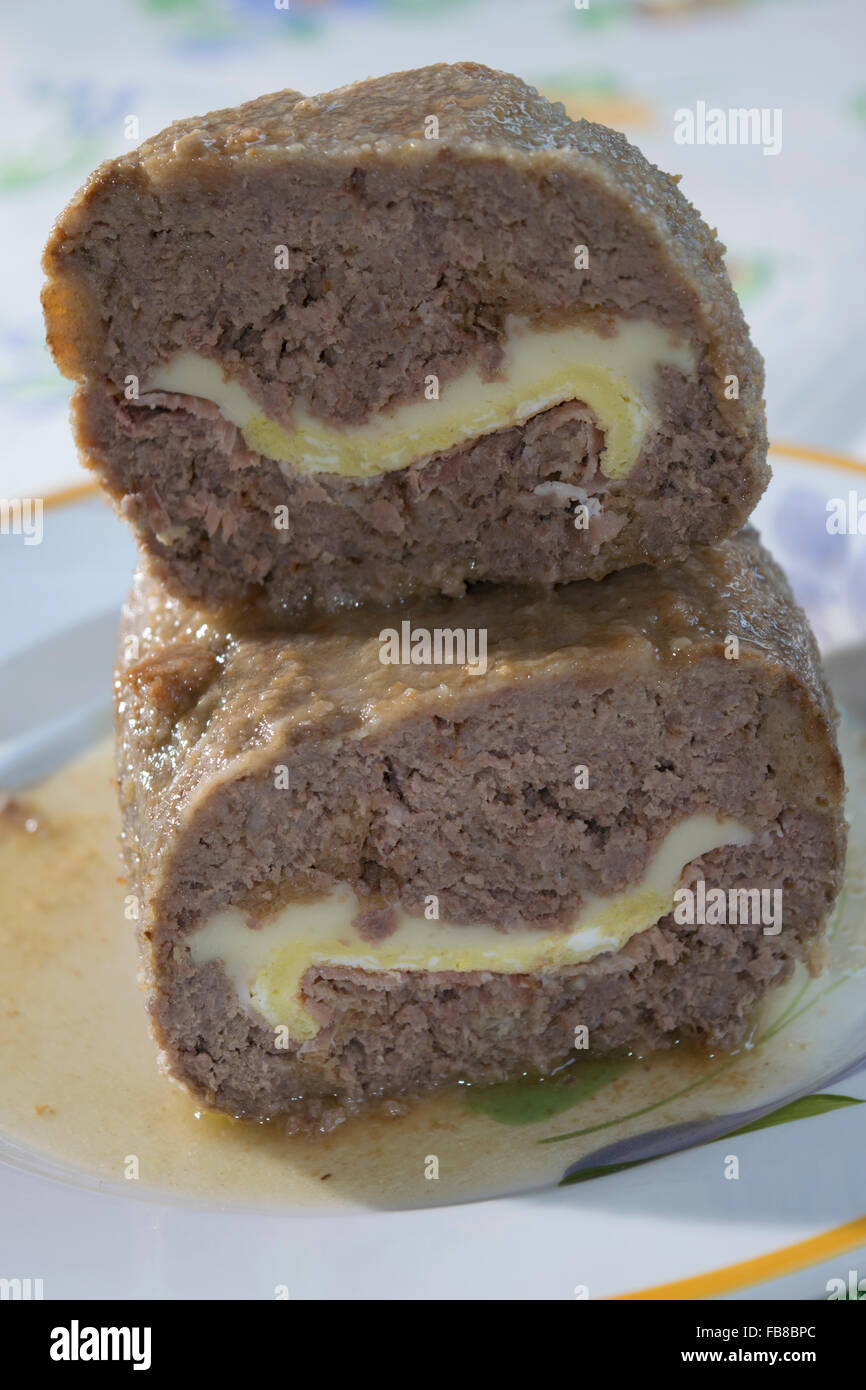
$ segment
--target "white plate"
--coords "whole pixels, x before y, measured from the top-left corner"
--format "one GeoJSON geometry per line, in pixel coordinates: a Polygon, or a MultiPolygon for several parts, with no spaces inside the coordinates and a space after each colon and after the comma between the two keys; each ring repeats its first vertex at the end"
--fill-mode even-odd
{"type": "MultiPolygon", "coordinates": [[[[35,1150],[0,1146],[0,1276],[43,1279],[46,1297],[272,1298],[282,1285],[293,1298],[573,1299],[579,1286],[597,1299],[653,1289],[656,1297],[824,1297],[828,1278],[866,1275],[866,1200],[862,1165],[866,1106],[848,1105],[727,1139],[711,1138],[785,1101],[824,1088],[866,1103],[866,1071],[850,1072],[866,1052],[866,978],[837,991],[831,1003],[816,996],[800,1061],[738,1114],[733,1106],[672,1133],[669,1123],[635,1134],[613,1122],[592,1149],[575,1154],[564,1141],[560,1173],[575,1162],[594,1167],[668,1152],[669,1156],[574,1185],[423,1210],[257,1210],[168,1199],[150,1190],[131,1196],[116,1184],[47,1160],[35,1150]],[[741,1164],[737,1182],[724,1179],[725,1158],[733,1151],[741,1164]]],[[[0,562],[4,609],[0,767],[3,783],[19,785],[42,775],[105,729],[117,610],[133,561],[133,545],[105,506],[95,498],[47,509],[43,545],[28,548],[7,537],[0,562]]],[[[866,639],[862,594],[866,568],[863,539],[827,536],[825,502],[857,486],[857,475],[842,464],[775,458],[777,476],[756,517],[766,540],[785,564],[826,648],[866,639]]],[[[558,1118],[563,1133],[578,1127],[572,1111],[558,1118]]],[[[591,1098],[580,1108],[580,1126],[591,1126],[591,1098]]]]}

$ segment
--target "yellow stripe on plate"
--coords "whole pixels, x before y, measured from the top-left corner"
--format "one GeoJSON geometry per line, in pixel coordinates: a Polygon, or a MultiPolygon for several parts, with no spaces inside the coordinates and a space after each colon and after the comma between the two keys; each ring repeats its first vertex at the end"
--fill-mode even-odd
{"type": "Polygon", "coordinates": [[[54,490],[43,497],[43,505],[45,509],[71,505],[98,494],[99,486],[95,481],[86,481],[54,490]]]}
{"type": "Polygon", "coordinates": [[[849,470],[866,474],[866,462],[845,454],[793,444],[787,444],[781,441],[771,441],[769,448],[770,454],[782,454],[795,459],[849,470]]]}
{"type": "Polygon", "coordinates": [[[689,1278],[621,1295],[613,1295],[610,1301],[649,1300],[662,1301],[712,1298],[756,1284],[794,1273],[838,1255],[844,1254],[866,1244],[866,1215],[831,1229],[816,1236],[758,1257],[689,1278]]]}

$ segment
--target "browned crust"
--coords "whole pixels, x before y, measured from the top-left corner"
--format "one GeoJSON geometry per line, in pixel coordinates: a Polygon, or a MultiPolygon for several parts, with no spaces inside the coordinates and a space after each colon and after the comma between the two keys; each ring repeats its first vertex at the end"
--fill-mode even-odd
{"type": "Polygon", "coordinates": [[[176,859],[238,783],[271,782],[274,763],[315,749],[328,764],[347,740],[376,738],[375,730],[442,715],[459,720],[475,698],[536,680],[563,679],[597,690],[668,667],[691,667],[707,657],[719,659],[731,634],[740,640],[739,671],[763,673],[783,696],[784,718],[807,732],[801,769],[792,752],[790,782],[811,805],[810,779],[819,778],[830,806],[841,804],[844,782],[834,734],[836,714],[812,633],[781,571],[750,528],[730,540],[662,570],[635,567],[594,585],[576,584],[555,592],[489,588],[460,600],[439,600],[407,609],[368,609],[317,621],[298,634],[248,626],[241,611],[212,613],[169,597],[155,580],[140,576],[125,611],[122,632],[125,650],[133,637],[140,663],[120,666],[116,678],[119,775],[129,871],[155,901],[171,883],[176,859]],[[414,627],[487,627],[489,667],[483,679],[443,667],[382,668],[376,635],[409,615],[414,627]]]}
{"type": "Polygon", "coordinates": [[[126,184],[143,195],[179,183],[226,184],[275,165],[290,168],[311,158],[341,160],[361,167],[382,160],[426,160],[449,152],[463,160],[498,158],[532,169],[534,175],[554,181],[565,174],[577,174],[620,203],[625,214],[641,226],[694,310],[695,319],[705,335],[719,406],[737,436],[763,437],[763,364],[751,341],[723,264],[723,246],[678,189],[677,180],[654,167],[621,133],[584,120],[571,122],[560,102],[552,104],[516,77],[468,62],[451,65],[441,64],[370,80],[307,99],[291,89],[265,96],[236,107],[177,122],[135,150],[100,165],[59,218],[46,248],[43,264],[49,283],[43,295],[49,342],[60,369],[69,376],[84,377],[97,356],[93,349],[104,330],[99,307],[78,291],[69,253],[106,193],[126,184]],[[739,376],[739,400],[729,401],[722,395],[724,378],[731,373],[739,376]],[[423,138],[424,120],[431,114],[440,118],[440,138],[434,142],[423,138]]]}
{"type": "MultiPolygon", "coordinates": [[[[845,843],[842,772],[834,735],[835,715],[810,630],[779,569],[750,531],[665,570],[638,569],[555,592],[488,589],[459,600],[341,615],[296,632],[253,627],[241,612],[210,613],[170,598],[153,578],[140,577],[124,616],[122,644],[137,654],[117,675],[118,774],[131,888],[142,900],[141,936],[154,1030],[171,1072],[209,1104],[247,1115],[289,1113],[293,1123],[316,1127],[365,1098],[557,1064],[568,1053],[575,1020],[590,1023],[593,1049],[668,1045],[677,1038],[731,1047],[742,1039],[756,1000],[787,976],[796,958],[814,962],[823,925],[839,887],[845,843]],[[459,891],[478,877],[500,907],[500,928],[518,927],[513,903],[553,880],[566,911],[599,873],[619,872],[630,883],[651,846],[688,809],[736,816],[756,832],[751,845],[718,850],[690,867],[711,884],[785,884],[785,932],[766,939],[759,928],[679,928],[668,917],[618,951],[551,976],[396,974],[323,967],[308,972],[303,990],[322,1028],[313,1041],[281,1053],[263,1020],[244,1010],[218,965],[195,967],[182,940],[210,912],[234,904],[259,917],[290,896],[312,897],[372,863],[402,904],[416,911],[418,862],[425,893],[456,867],[459,891]],[[484,678],[438,668],[380,669],[375,635],[410,613],[413,625],[488,626],[490,663],[484,678]],[[599,850],[586,832],[596,808],[569,790],[570,751],[597,748],[599,812],[610,836],[599,850]],[[274,764],[286,762],[298,787],[292,802],[272,800],[274,764]],[[554,752],[536,770],[526,762],[537,735],[554,752]],[[739,659],[723,659],[728,636],[740,638],[739,659]]],[[[369,916],[381,915],[380,885],[367,877],[369,916]]],[[[444,908],[448,920],[487,920],[444,908]]]]}

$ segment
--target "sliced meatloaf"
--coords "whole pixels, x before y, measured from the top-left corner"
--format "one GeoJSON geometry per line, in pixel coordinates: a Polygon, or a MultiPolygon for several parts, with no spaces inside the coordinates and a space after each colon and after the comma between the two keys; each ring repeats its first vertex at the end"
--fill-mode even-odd
{"type": "Polygon", "coordinates": [[[46,250],[44,300],[50,346],[62,371],[78,382],[73,411],[78,443],[171,592],[211,604],[242,600],[278,612],[437,593],[459,596],[467,582],[560,583],[605,574],[638,563],[664,564],[731,534],[743,524],[767,482],[762,370],[722,262],[723,248],[669,176],[652,166],[620,133],[568,116],[518,79],[469,62],[382,77],[312,98],[289,90],[177,124],[97,170],[60,218],[46,250]]]}
{"type": "Polygon", "coordinates": [[[126,610],[117,679],[117,762],[131,898],[137,907],[153,1028],[168,1070],[206,1104],[244,1116],[284,1116],[293,1127],[329,1126],[372,1097],[409,1094],[454,1081],[490,1081],[562,1063],[575,1043],[593,1053],[685,1043],[729,1047],[743,1041],[757,1001],[801,960],[818,967],[822,926],[839,888],[845,838],[834,716],[811,633],[778,568],[749,531],[667,568],[634,568],[600,582],[543,591],[480,586],[465,596],[328,616],[297,632],[173,600],[154,576],[139,576],[126,610]],[[721,896],[725,912],[703,909],[721,896]]]}

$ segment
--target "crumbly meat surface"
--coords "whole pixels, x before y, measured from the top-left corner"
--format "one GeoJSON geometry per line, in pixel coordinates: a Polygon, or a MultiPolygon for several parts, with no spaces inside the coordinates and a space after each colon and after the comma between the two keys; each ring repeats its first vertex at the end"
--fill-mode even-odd
{"type": "Polygon", "coordinates": [[[122,648],[136,657],[118,668],[118,768],[129,878],[144,907],[141,932],[154,1027],[170,1069],[210,1104],[244,1114],[285,1113],[300,1126],[328,1123],[372,1096],[400,1094],[455,1079],[495,1079],[522,1065],[544,1067],[564,1058],[575,1022],[589,1022],[596,1050],[685,1039],[725,1045],[742,1036],[755,1001],[800,959],[814,959],[824,920],[838,890],[845,839],[834,715],[811,633],[777,567],[751,531],[663,570],[644,568],[552,592],[481,587],[463,599],[337,615],[295,630],[253,624],[242,611],[214,614],[171,599],[153,577],[140,577],[126,612],[122,648]],[[786,914],[778,938],[747,927],[681,927],[668,917],[618,951],[550,976],[442,976],[430,971],[383,975],[322,966],[304,978],[304,995],[323,1025],[314,1039],[285,1053],[262,1020],[241,1007],[219,966],[193,967],[183,939],[213,912],[239,905],[259,921],[289,899],[309,899],[349,882],[372,914],[394,905],[419,914],[427,892],[437,892],[443,920],[552,930],[574,918],[586,893],[611,893],[638,881],[667,829],[690,814],[732,815],[754,830],[751,845],[718,849],[687,871],[711,885],[782,887],[786,914]],[[485,675],[454,667],[387,666],[379,660],[379,633],[408,619],[413,628],[484,628],[489,643],[485,675]],[[582,761],[591,767],[589,789],[575,789],[571,770],[582,761]],[[289,791],[274,788],[274,765],[291,768],[289,791]],[[739,658],[724,656],[729,637],[739,638],[739,658]]]}
{"type": "Polygon", "coordinates": [[[724,268],[722,246],[676,185],[616,132],[568,116],[515,77],[466,62],[391,75],[309,99],[288,91],[180,123],[98,169],[59,219],[46,251],[45,309],[50,344],[61,370],[81,383],[75,415],[79,446],[172,590],[209,604],[243,596],[272,610],[460,590],[480,578],[528,583],[595,578],[630,564],[682,558],[693,545],[712,543],[742,526],[767,482],[762,366],[724,268]],[[126,398],[130,374],[142,384],[171,355],[186,348],[216,359],[273,420],[289,423],[295,401],[330,423],[355,424],[421,395],[431,370],[443,387],[471,363],[496,371],[510,315],[541,324],[650,318],[693,345],[699,361],[695,382],[676,373],[660,389],[667,404],[632,476],[612,486],[597,476],[600,445],[591,422],[564,442],[557,412],[368,484],[330,474],[308,479],[254,455],[193,397],[183,406],[126,398]],[[604,509],[582,537],[561,504],[550,519],[534,490],[536,476],[583,487],[604,509]],[[293,512],[291,534],[274,534],[273,507],[283,504],[293,512]],[[429,564],[436,524],[447,561],[429,564]],[[565,442],[565,462],[547,472],[549,456],[565,442]],[[575,246],[589,247],[589,265],[575,269],[575,246]],[[289,268],[275,271],[274,252],[285,245],[289,268]],[[438,139],[424,139],[425,119],[439,120],[438,139]]]}

